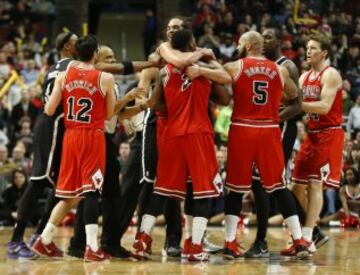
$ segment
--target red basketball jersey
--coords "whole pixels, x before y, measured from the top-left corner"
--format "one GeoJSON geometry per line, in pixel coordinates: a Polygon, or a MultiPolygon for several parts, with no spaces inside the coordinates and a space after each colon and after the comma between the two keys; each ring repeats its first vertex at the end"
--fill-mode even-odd
{"type": "Polygon", "coordinates": [[[239,75],[235,78],[235,82],[233,85],[233,92],[234,104],[232,117],[232,121],[235,122],[253,124],[258,124],[279,123],[279,108],[282,95],[283,81],[277,66],[274,62],[264,58],[259,58],[247,57],[238,61],[240,64],[240,70],[239,75]]]}
{"type": "Polygon", "coordinates": [[[81,128],[104,129],[104,122],[106,118],[106,108],[105,96],[100,87],[100,82],[101,72],[97,70],[82,69],[75,67],[70,67],[67,72],[64,85],[63,92],[64,119],[65,127],[68,128],[81,128]]]}
{"type": "MultiPolygon", "coordinates": [[[[341,126],[343,121],[342,116],[342,89],[339,89],[336,94],[335,99],[331,108],[327,115],[323,115],[313,114],[309,114],[309,118],[308,127],[311,130],[317,130],[330,127],[336,127],[341,126]]],[[[302,89],[303,95],[303,102],[309,102],[320,101],[322,87],[321,84],[321,78],[323,74],[330,66],[327,66],[314,78],[311,77],[313,71],[311,69],[306,75],[304,80],[302,89]]]]}
{"type": "Polygon", "coordinates": [[[211,123],[208,114],[208,105],[211,88],[211,82],[202,76],[192,80],[186,76],[184,70],[180,70],[168,63],[165,67],[167,75],[164,82],[164,93],[167,109],[167,124],[164,136],[166,138],[170,138],[183,135],[208,133],[213,134],[211,123]]]}

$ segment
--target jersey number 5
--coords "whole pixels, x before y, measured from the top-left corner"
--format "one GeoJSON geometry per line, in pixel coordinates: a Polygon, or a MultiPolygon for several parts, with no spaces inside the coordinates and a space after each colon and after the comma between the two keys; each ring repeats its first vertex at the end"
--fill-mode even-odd
{"type": "Polygon", "coordinates": [[[84,123],[89,123],[91,119],[91,114],[90,116],[89,112],[92,108],[93,103],[91,99],[87,98],[79,98],[76,103],[75,101],[75,97],[69,97],[67,102],[68,104],[68,112],[67,119],[70,120],[76,120],[77,122],[84,123]],[[75,108],[75,103],[81,108],[79,109],[75,115],[74,106],[75,108]]]}
{"type": "Polygon", "coordinates": [[[268,86],[268,82],[266,81],[254,81],[253,84],[253,100],[254,104],[259,105],[264,105],[267,103],[268,99],[268,91],[267,93],[268,86]]]}

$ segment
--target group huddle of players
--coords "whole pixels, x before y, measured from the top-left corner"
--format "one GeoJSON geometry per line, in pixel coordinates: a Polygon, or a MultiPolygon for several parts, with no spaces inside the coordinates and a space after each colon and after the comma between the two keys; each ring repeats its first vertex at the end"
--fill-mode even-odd
{"type": "MultiPolygon", "coordinates": [[[[244,33],[238,41],[239,60],[220,65],[211,50],[197,48],[193,35],[182,18],[172,18],[167,25],[167,41],[160,45],[147,61],[115,63],[108,47],[100,47],[94,35],[79,38],[73,33],[59,34],[57,48],[66,59],[62,59],[50,69],[45,80],[44,113],[36,122],[35,131],[34,167],[30,185],[20,203],[17,222],[12,239],[8,246],[8,257],[33,259],[39,256],[63,257],[63,253],[53,242],[56,229],[70,209],[78,205],[77,220],[74,238],[81,243],[78,256],[87,261],[104,261],[116,255],[110,248],[112,241],[120,243],[116,226],[109,225],[110,217],[105,220],[101,246],[97,242],[99,209],[98,197],[107,187],[112,172],[111,145],[106,134],[116,118],[127,118],[150,112],[156,112],[156,149],[149,154],[156,154],[154,179],[153,192],[147,193],[147,202],[142,210],[140,226],[136,235],[131,256],[141,260],[150,258],[152,241],[151,234],[157,216],[163,213],[169,199],[185,200],[186,234],[180,256],[190,261],[207,261],[210,255],[204,248],[204,237],[211,208],[211,199],[225,193],[225,242],[221,252],[226,259],[269,257],[266,235],[270,195],[276,199],[293,241],[291,246],[281,251],[281,255],[305,259],[328,240],[316,226],[323,203],[322,190],[324,185],[330,188],[339,188],[343,142],[342,117],[341,76],[328,62],[331,46],[327,38],[319,34],[310,38],[307,44],[307,61],[311,69],[299,77],[296,66],[280,52],[280,35],[277,29],[267,29],[262,34],[252,31],[244,33]],[[223,184],[219,175],[214,146],[214,134],[208,113],[210,97],[223,103],[229,102],[230,94],[224,85],[230,86],[234,103],[228,140],[228,151],[226,180],[223,184]],[[236,237],[243,194],[253,189],[257,210],[258,230],[255,242],[244,254],[240,249],[236,237]],[[48,183],[54,184],[55,189],[39,227],[27,246],[22,239],[30,213],[29,207],[48,183]],[[290,192],[284,178],[285,166],[289,159],[296,136],[295,116],[302,112],[308,113],[308,132],[296,157],[293,175],[294,187],[290,192]],[[124,98],[119,98],[112,73],[131,73],[142,70],[138,87],[132,90],[124,98]],[[56,150],[61,150],[61,160],[53,157],[56,150]],[[127,103],[134,100],[135,104],[128,108],[127,103]],[[58,175],[55,168],[60,163],[58,175]]],[[[111,205],[111,195],[102,196],[106,204],[111,205]]],[[[149,177],[148,170],[144,167],[143,179],[149,177]]]]}

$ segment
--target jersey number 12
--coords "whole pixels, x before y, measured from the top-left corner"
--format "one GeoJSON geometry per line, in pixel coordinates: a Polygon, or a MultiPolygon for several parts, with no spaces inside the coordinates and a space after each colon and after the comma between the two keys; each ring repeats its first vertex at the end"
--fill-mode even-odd
{"type": "Polygon", "coordinates": [[[67,102],[68,104],[68,110],[67,119],[70,120],[74,121],[74,120],[81,123],[90,123],[91,117],[89,113],[92,108],[92,104],[93,104],[92,100],[88,98],[79,98],[75,103],[75,97],[70,96],[72,97],[69,97],[67,102]],[[80,108],[76,113],[76,115],[74,108],[76,103],[80,108]]]}

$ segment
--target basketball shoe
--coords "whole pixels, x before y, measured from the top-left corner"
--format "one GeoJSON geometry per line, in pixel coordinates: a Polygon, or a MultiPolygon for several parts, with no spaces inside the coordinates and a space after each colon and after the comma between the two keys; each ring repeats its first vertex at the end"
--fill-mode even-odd
{"type": "Polygon", "coordinates": [[[243,252],[240,249],[235,239],[231,242],[229,242],[225,241],[223,254],[224,256],[224,258],[231,260],[237,259],[244,256],[243,252]]]}
{"type": "Polygon", "coordinates": [[[133,247],[135,250],[134,254],[133,254],[135,258],[142,259],[150,259],[150,255],[152,254],[151,249],[152,240],[151,236],[143,232],[137,232],[133,246],[133,247]]]}
{"type": "Polygon", "coordinates": [[[63,252],[56,246],[54,242],[52,242],[46,245],[42,242],[41,236],[39,236],[37,240],[35,242],[32,247],[31,247],[33,251],[40,255],[49,257],[54,258],[62,258],[63,256],[63,252]]]}
{"type": "Polygon", "coordinates": [[[97,251],[93,251],[90,247],[91,246],[87,245],[86,248],[84,256],[84,261],[89,262],[98,262],[108,260],[112,259],[110,258],[112,257],[101,248],[97,248],[99,249],[97,251]]]}

